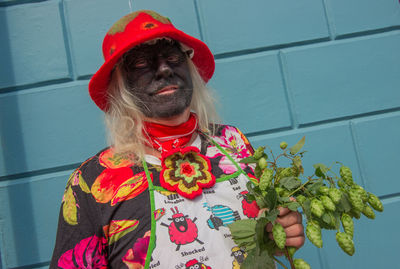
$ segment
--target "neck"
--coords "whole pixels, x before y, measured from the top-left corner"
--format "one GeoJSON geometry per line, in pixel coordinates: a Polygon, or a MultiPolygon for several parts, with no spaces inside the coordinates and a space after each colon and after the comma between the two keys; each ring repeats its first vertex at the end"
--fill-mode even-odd
{"type": "Polygon", "coordinates": [[[167,126],[176,126],[186,122],[189,118],[190,114],[190,110],[188,107],[184,112],[176,116],[171,117],[167,118],[145,118],[145,121],[151,122],[164,125],[167,126]]]}

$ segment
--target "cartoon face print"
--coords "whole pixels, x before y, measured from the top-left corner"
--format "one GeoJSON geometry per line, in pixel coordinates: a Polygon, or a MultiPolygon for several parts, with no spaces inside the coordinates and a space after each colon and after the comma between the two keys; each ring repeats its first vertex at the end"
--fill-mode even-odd
{"type": "Polygon", "coordinates": [[[210,269],[212,268],[208,266],[203,263],[199,262],[198,261],[197,259],[193,259],[189,261],[188,261],[185,266],[185,269],[210,269]]]}
{"type": "Polygon", "coordinates": [[[175,243],[177,246],[176,251],[180,250],[180,246],[191,243],[195,241],[203,245],[203,242],[198,239],[198,229],[195,223],[197,219],[196,216],[193,220],[188,217],[189,216],[179,212],[177,207],[175,207],[175,211],[172,207],[171,210],[173,214],[171,218],[167,218],[172,222],[168,225],[164,223],[160,224],[168,228],[168,230],[171,242],[175,243]]]}
{"type": "Polygon", "coordinates": [[[226,206],[222,205],[218,205],[210,206],[206,203],[202,205],[207,208],[207,211],[211,211],[213,213],[207,221],[207,223],[210,229],[220,230],[219,229],[220,227],[227,226],[227,225],[232,223],[235,221],[240,219],[240,217],[239,213],[226,206]]]}
{"type": "Polygon", "coordinates": [[[234,258],[233,263],[232,261],[233,268],[240,268],[240,266],[244,261],[247,255],[243,249],[236,246],[231,249],[231,256],[235,257],[234,258]]]}

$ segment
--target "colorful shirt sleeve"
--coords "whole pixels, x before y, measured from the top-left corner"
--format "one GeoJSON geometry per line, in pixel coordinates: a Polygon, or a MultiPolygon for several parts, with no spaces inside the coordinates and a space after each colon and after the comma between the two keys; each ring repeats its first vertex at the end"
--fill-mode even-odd
{"type": "Polygon", "coordinates": [[[51,263],[50,268],[107,268],[107,242],[102,231],[100,218],[101,214],[100,210],[91,194],[89,187],[84,177],[89,174],[84,173],[86,166],[83,165],[73,172],[68,181],[63,197],[60,211],[58,228],[56,242],[51,263]]]}

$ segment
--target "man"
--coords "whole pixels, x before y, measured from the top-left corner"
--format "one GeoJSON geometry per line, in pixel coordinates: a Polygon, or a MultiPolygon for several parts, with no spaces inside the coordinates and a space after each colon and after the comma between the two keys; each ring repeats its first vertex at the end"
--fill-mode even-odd
{"type": "MultiPolygon", "coordinates": [[[[238,248],[232,240],[227,225],[239,219],[251,217],[242,202],[245,186],[254,171],[252,167],[237,162],[241,159],[250,156],[253,151],[245,136],[233,126],[210,124],[215,117],[213,100],[205,85],[214,72],[214,59],[208,47],[202,42],[176,29],[168,19],[152,11],[137,11],[122,18],[108,31],[103,43],[105,62],[92,78],[89,85],[90,95],[99,108],[105,111],[105,118],[110,134],[112,147],[105,149],[82,164],[70,177],[64,194],[56,244],[50,268],[182,268],[187,265],[191,268],[231,268],[235,258],[232,252],[238,248]]],[[[305,241],[300,214],[282,208],[279,220],[287,234],[287,246],[301,247],[305,241]]]]}

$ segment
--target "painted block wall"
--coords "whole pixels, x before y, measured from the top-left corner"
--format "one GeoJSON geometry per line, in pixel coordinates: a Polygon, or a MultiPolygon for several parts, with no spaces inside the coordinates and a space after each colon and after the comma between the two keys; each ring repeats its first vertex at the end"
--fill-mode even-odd
{"type": "MultiPolygon", "coordinates": [[[[314,162],[330,164],[338,160],[353,168],[355,181],[379,195],[384,202],[385,212],[372,221],[362,218],[356,225],[356,254],[350,259],[337,248],[333,233],[324,233],[324,250],[318,250],[308,242],[299,253],[315,268],[331,269],[338,268],[399,268],[397,262],[400,214],[400,185],[396,171],[399,162],[400,140],[400,6],[399,0],[279,0],[253,0],[249,1],[229,0],[131,0],[133,10],[142,9],[153,9],[169,17],[179,28],[205,41],[210,47],[216,58],[216,72],[209,84],[219,96],[219,111],[224,121],[237,126],[247,135],[254,146],[269,144],[277,152],[279,142],[284,140],[292,144],[305,135],[307,154],[305,158],[306,174],[314,162]]],[[[87,85],[91,76],[102,63],[101,41],[109,26],[123,15],[130,12],[129,0],[0,0],[0,125],[0,240],[1,268],[47,268],[54,243],[59,208],[64,187],[69,174],[80,163],[107,145],[101,111],[91,102],[87,92],[87,85]]]]}

